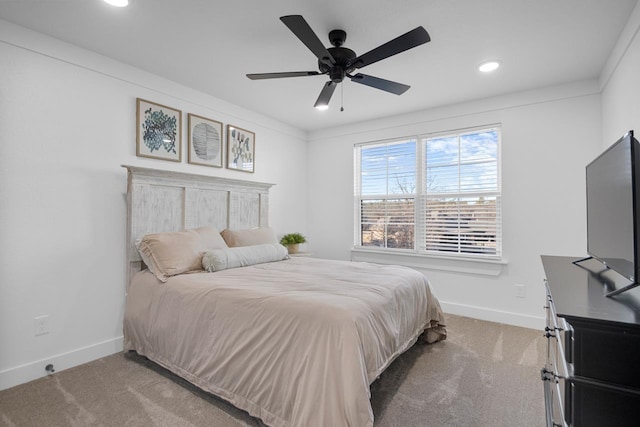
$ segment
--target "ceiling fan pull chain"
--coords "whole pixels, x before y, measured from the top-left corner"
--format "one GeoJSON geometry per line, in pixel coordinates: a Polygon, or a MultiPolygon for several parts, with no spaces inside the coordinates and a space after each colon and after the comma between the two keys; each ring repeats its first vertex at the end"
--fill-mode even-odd
{"type": "Polygon", "coordinates": [[[343,106],[344,90],[344,84],[341,84],[341,106],[340,111],[343,112],[344,110],[343,106]]]}

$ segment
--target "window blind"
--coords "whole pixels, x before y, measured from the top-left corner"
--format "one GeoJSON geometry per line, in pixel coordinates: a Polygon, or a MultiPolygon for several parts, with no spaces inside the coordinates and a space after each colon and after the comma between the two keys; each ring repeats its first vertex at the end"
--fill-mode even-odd
{"type": "Polygon", "coordinates": [[[413,139],[373,144],[361,147],[356,153],[358,174],[356,178],[356,187],[359,233],[356,237],[357,245],[390,248],[413,249],[415,245],[414,237],[415,223],[416,157],[417,140],[413,139]]]}

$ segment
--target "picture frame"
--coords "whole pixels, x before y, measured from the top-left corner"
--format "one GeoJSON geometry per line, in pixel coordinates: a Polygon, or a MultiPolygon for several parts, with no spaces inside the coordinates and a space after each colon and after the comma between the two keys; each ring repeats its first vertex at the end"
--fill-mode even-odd
{"type": "Polygon", "coordinates": [[[255,169],[255,133],[230,124],[227,124],[227,169],[236,170],[245,172],[254,173],[255,169]]]}
{"type": "Polygon", "coordinates": [[[204,117],[189,113],[188,116],[188,163],[193,164],[220,168],[223,167],[223,123],[204,117]]]}
{"type": "Polygon", "coordinates": [[[182,112],[177,109],[139,98],[137,98],[137,117],[136,124],[137,128],[136,145],[136,156],[142,157],[181,162],[182,146],[182,112]]]}

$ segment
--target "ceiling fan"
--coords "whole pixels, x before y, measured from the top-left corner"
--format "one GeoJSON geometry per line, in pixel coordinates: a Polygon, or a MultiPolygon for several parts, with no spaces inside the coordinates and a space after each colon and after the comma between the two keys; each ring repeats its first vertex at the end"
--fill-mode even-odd
{"type": "Polygon", "coordinates": [[[306,21],[301,15],[290,15],[279,18],[287,26],[318,59],[318,71],[282,72],[269,73],[247,74],[248,78],[253,80],[324,75],[328,75],[330,79],[324,86],[314,106],[320,109],[328,108],[328,104],[338,83],[342,82],[345,77],[349,77],[351,81],[398,95],[404,94],[411,86],[361,73],[351,74],[356,70],[430,41],[430,36],[424,28],[420,26],[358,57],[353,50],[343,47],[346,37],[346,32],[342,30],[332,30],[329,34],[329,39],[333,47],[326,48],[322,43],[306,21]]]}

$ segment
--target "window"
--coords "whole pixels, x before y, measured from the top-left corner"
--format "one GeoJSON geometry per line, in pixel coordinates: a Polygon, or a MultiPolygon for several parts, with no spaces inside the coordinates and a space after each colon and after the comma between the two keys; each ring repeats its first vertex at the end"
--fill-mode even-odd
{"type": "Polygon", "coordinates": [[[355,195],[356,227],[355,246],[429,254],[495,257],[501,256],[500,179],[499,162],[500,130],[497,126],[436,135],[425,135],[409,138],[357,145],[355,149],[355,195]]]}

